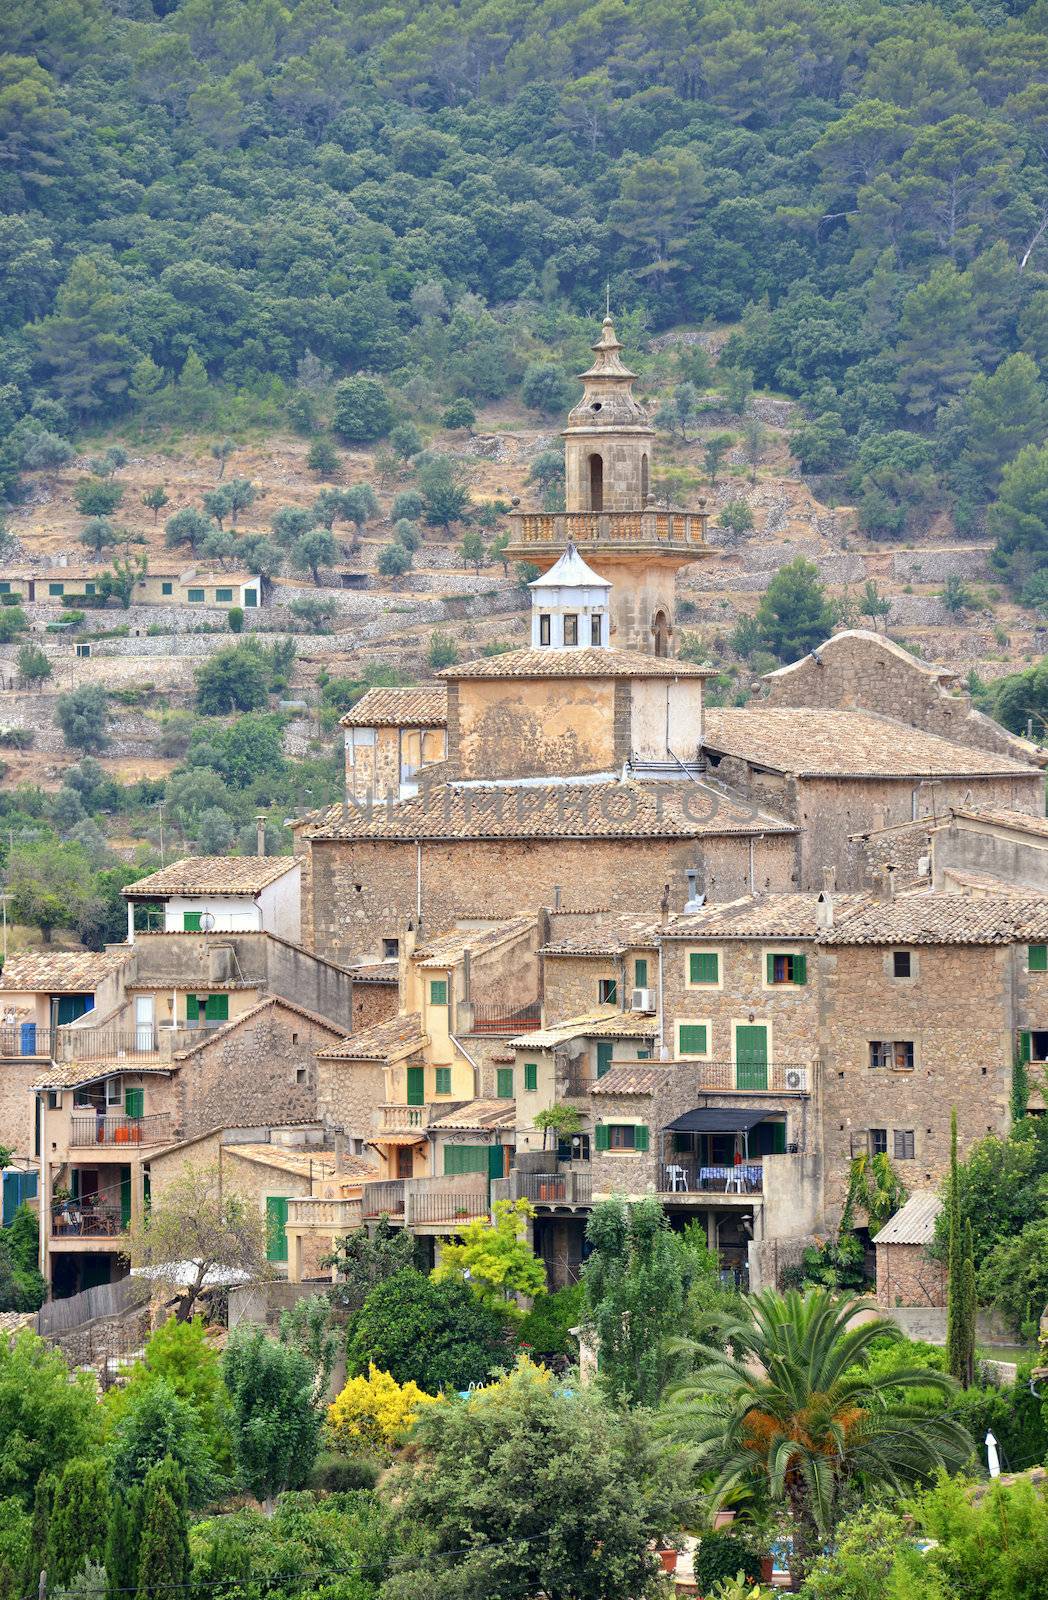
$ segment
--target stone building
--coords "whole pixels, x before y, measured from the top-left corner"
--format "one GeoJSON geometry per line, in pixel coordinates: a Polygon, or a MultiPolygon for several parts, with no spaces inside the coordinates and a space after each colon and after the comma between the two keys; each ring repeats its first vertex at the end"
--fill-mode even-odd
{"type": "Polygon", "coordinates": [[[610,585],[610,642],[613,647],[666,656],[675,652],[675,575],[682,566],[708,554],[704,501],[694,513],[657,506],[653,494],[655,432],[632,390],[637,376],[622,362],[611,316],[607,316],[594,349],[595,361],[580,377],[585,391],[569,415],[565,433],[565,513],[515,512],[511,515],[511,543],[506,557],[549,569],[569,542],[581,548],[588,564],[610,585]]]}
{"type": "Polygon", "coordinates": [[[446,755],[447,685],[439,684],[408,688],[377,688],[368,690],[339,721],[345,731],[346,777],[347,799],[358,802],[410,798],[417,794],[420,770],[443,761],[446,755]]]}
{"type": "Polygon", "coordinates": [[[239,857],[184,857],[128,885],[122,892],[128,906],[128,941],[133,944],[136,934],[136,908],[144,931],[220,933],[262,931],[296,942],[300,933],[299,863],[292,857],[243,856],[239,857]]]}
{"type": "Polygon", "coordinates": [[[942,1200],[938,1193],[922,1190],[912,1192],[898,1212],[880,1229],[874,1240],[876,1260],[876,1298],[879,1308],[888,1313],[900,1307],[945,1307],[947,1299],[947,1274],[945,1262],[931,1257],[928,1248],[934,1240],[936,1220],[942,1208],[942,1200]]]}

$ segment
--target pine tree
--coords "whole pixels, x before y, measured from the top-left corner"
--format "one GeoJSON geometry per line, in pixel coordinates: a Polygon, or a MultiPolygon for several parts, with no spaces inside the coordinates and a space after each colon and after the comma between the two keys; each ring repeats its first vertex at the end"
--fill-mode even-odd
{"type": "Polygon", "coordinates": [[[964,1299],[964,1245],[961,1227],[957,1151],[957,1113],[954,1107],[951,1116],[951,1148],[947,1203],[948,1225],[947,1333],[946,1338],[947,1367],[951,1376],[963,1383],[967,1369],[965,1304],[964,1299]]]}
{"type": "Polygon", "coordinates": [[[134,1485],[124,1495],[116,1494],[113,1499],[105,1551],[105,1566],[108,1580],[107,1600],[125,1600],[137,1587],[142,1520],[142,1486],[134,1485]]]}
{"type": "Polygon", "coordinates": [[[111,1505],[107,1465],[100,1459],[75,1458],[66,1464],[56,1490],[49,1520],[46,1563],[49,1585],[68,1585],[88,1562],[101,1563],[105,1552],[111,1505]]]}
{"type": "Polygon", "coordinates": [[[141,1530],[137,1579],[140,1600],[149,1600],[152,1592],[185,1585],[191,1574],[188,1535],[188,1499],[184,1474],[170,1458],[166,1458],[147,1472],[143,1488],[141,1530]]]}

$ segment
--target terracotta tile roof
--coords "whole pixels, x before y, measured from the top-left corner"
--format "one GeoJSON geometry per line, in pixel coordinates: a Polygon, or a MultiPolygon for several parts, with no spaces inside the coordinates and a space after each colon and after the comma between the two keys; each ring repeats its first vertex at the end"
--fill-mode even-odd
{"type": "Polygon", "coordinates": [[[950,815],[959,820],[988,824],[1048,838],[1048,816],[1031,815],[1005,808],[985,809],[963,809],[953,808],[950,815]]]}
{"type": "Polygon", "coordinates": [[[51,993],[93,991],[106,978],[133,959],[134,950],[127,946],[100,952],[81,951],[17,954],[9,957],[0,976],[0,991],[51,993]]]}
{"type": "MultiPolygon", "coordinates": [[[[675,914],[661,931],[663,940],[688,940],[703,941],[722,938],[757,939],[814,939],[818,931],[817,908],[820,896],[815,893],[750,894],[731,902],[712,904],[696,912],[675,914]]],[[[835,925],[839,925],[853,913],[868,903],[869,895],[833,891],[831,895],[835,925]]]]}
{"type": "Polygon", "coordinates": [[[185,857],[126,886],[122,892],[126,898],[149,898],[168,895],[254,895],[299,864],[293,856],[269,857],[248,856],[238,857],[202,857],[185,857]]]}
{"type": "Polygon", "coordinates": [[[320,1059],[335,1060],[369,1060],[384,1061],[394,1056],[399,1057],[423,1047],[428,1041],[428,1036],[422,1032],[420,1012],[402,1014],[375,1024],[369,1028],[345,1038],[338,1044],[317,1053],[320,1059]]]}
{"type": "Polygon", "coordinates": [[[550,915],[550,938],[543,948],[544,954],[591,956],[620,955],[632,948],[656,949],[658,942],[658,923],[651,918],[629,913],[574,913],[559,911],[550,915]]]}
{"type": "Polygon", "coordinates": [[[416,798],[386,805],[339,805],[302,819],[297,825],[305,838],[323,840],[364,838],[413,841],[421,839],[684,838],[725,835],[794,834],[799,830],[792,824],[711,786],[692,783],[650,784],[614,781],[605,783],[467,787],[443,784],[416,798]]]}
{"type": "Polygon", "coordinates": [[[430,1123],[431,1130],[442,1131],[485,1131],[498,1128],[514,1127],[516,1114],[513,1102],[495,1099],[477,1099],[450,1111],[445,1117],[430,1123]]]}
{"type": "Polygon", "coordinates": [[[534,1031],[516,1036],[509,1043],[516,1049],[536,1049],[551,1048],[560,1043],[579,1037],[627,1038],[654,1037],[657,1032],[655,1017],[646,1014],[626,1012],[616,1007],[601,1007],[534,1031]]]}
{"type": "Polygon", "coordinates": [[[787,708],[758,706],[742,708],[708,708],[702,744],[710,751],[738,756],[758,766],[802,776],[872,777],[904,778],[990,775],[1039,776],[1038,770],[1003,755],[962,745],[896,720],[866,711],[831,708],[787,708]]]}
{"type": "Polygon", "coordinates": [[[518,937],[536,926],[536,917],[528,915],[500,921],[485,929],[455,929],[418,943],[412,958],[422,969],[443,969],[454,965],[461,960],[466,950],[475,955],[496,948],[505,941],[518,937]]]}
{"type": "Polygon", "coordinates": [[[445,684],[407,687],[369,689],[340,720],[341,725],[347,727],[377,727],[381,726],[442,727],[447,724],[447,689],[445,684]]]}
{"type": "Polygon", "coordinates": [[[714,675],[714,669],[671,658],[663,658],[639,652],[596,648],[584,648],[560,650],[547,648],[510,651],[494,657],[485,657],[443,669],[439,676],[449,680],[511,678],[704,678],[714,675]]]}
{"type": "Polygon", "coordinates": [[[613,1067],[589,1087],[591,1096],[609,1095],[613,1096],[626,1095],[650,1096],[656,1094],[669,1085],[671,1070],[661,1066],[649,1066],[643,1063],[624,1063],[613,1067]]]}
{"type": "Polygon", "coordinates": [[[354,982],[367,983],[396,984],[399,980],[399,964],[396,958],[376,963],[361,963],[348,969],[354,982]]]}
{"type": "Polygon", "coordinates": [[[333,1152],[309,1147],[289,1148],[269,1143],[242,1143],[222,1143],[223,1154],[249,1162],[263,1165],[305,1178],[323,1179],[333,1177],[339,1169],[333,1152]]]}
{"type": "Polygon", "coordinates": [[[243,1012],[217,1027],[204,1030],[202,1038],[186,1050],[177,1052],[173,1059],[179,1063],[195,1055],[217,1042],[221,1042],[248,1022],[267,1009],[274,1007],[290,1012],[322,1028],[337,1039],[343,1033],[341,1025],[279,995],[266,995],[243,1012]]]}
{"type": "Polygon", "coordinates": [[[933,1191],[914,1191],[897,1213],[879,1230],[874,1240],[875,1245],[926,1245],[932,1241],[935,1231],[935,1223],[943,1205],[940,1195],[933,1191]]]}
{"type": "Polygon", "coordinates": [[[118,1073],[167,1077],[175,1070],[170,1064],[154,1065],[136,1059],[131,1061],[110,1056],[74,1061],[60,1065],[52,1064],[51,1068],[43,1071],[41,1077],[32,1085],[33,1089],[61,1090],[99,1081],[118,1073]]]}
{"type": "Polygon", "coordinates": [[[970,897],[961,893],[922,890],[885,900],[871,896],[839,926],[818,935],[817,943],[828,945],[913,945],[964,944],[1001,946],[1015,943],[1048,942],[1048,897],[1010,894],[985,894],[970,897]]]}

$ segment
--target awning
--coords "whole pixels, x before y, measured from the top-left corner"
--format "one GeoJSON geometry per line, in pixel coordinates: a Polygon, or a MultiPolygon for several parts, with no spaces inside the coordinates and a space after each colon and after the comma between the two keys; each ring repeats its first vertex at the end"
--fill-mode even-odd
{"type": "Polygon", "coordinates": [[[378,1134],[364,1142],[373,1145],[406,1146],[415,1146],[427,1143],[427,1137],[424,1133],[405,1131],[392,1131],[378,1134]]]}
{"type": "Polygon", "coordinates": [[[770,1117],[785,1117],[786,1113],[782,1108],[762,1107],[758,1109],[739,1109],[697,1108],[687,1112],[666,1126],[663,1131],[704,1133],[709,1134],[747,1132],[770,1117]]]}

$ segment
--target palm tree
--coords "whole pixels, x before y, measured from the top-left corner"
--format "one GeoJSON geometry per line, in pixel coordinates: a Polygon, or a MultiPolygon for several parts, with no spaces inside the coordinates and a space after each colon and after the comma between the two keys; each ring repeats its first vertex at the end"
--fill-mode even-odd
{"type": "Polygon", "coordinates": [[[730,1329],[728,1354],[710,1343],[694,1346],[695,1370],[670,1392],[667,1418],[671,1429],[690,1445],[696,1469],[715,1477],[710,1496],[715,1507],[738,1489],[760,1487],[788,1509],[792,1525],[791,1589],[798,1590],[811,1555],[833,1535],[842,1483],[855,1475],[899,1488],[944,1467],[959,1468],[972,1456],[971,1435],[949,1416],[898,1402],[893,1391],[920,1388],[952,1393],[957,1386],[943,1374],[922,1368],[901,1368],[879,1377],[867,1371],[873,1342],[903,1337],[894,1323],[881,1317],[857,1321],[870,1302],[817,1288],[805,1295],[766,1290],[745,1299],[741,1319],[730,1329]]]}

